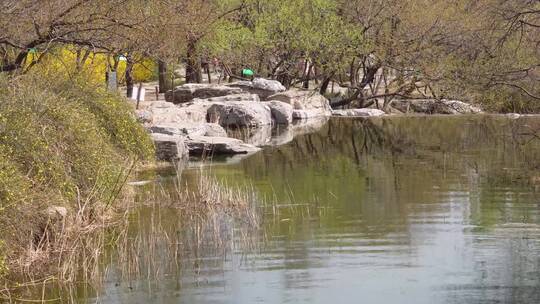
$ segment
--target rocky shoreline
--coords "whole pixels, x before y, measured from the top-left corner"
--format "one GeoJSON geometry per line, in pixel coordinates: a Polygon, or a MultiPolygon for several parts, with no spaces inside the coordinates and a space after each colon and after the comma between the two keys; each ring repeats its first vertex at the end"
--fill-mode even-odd
{"type": "Polygon", "coordinates": [[[262,79],[256,79],[251,82],[244,81],[225,85],[197,84],[186,84],[166,93],[166,101],[156,101],[137,111],[138,118],[150,133],[155,143],[157,159],[161,161],[175,161],[189,156],[250,154],[259,151],[263,146],[284,144],[292,140],[295,135],[317,129],[324,124],[332,114],[329,102],[325,97],[315,92],[302,90],[287,90],[277,81],[262,79]],[[229,136],[227,130],[243,130],[242,140],[229,136]]]}
{"type": "MultiPolygon", "coordinates": [[[[257,78],[252,81],[241,81],[223,85],[207,84],[187,84],[179,86],[165,94],[166,101],[154,101],[137,111],[138,118],[150,133],[156,147],[156,156],[159,161],[175,161],[192,156],[225,155],[247,155],[259,151],[261,147],[281,145],[293,140],[294,136],[314,131],[323,126],[331,116],[348,117],[376,117],[388,115],[383,111],[373,108],[332,110],[329,100],[317,92],[308,90],[294,89],[287,90],[278,81],[257,78]],[[234,136],[234,130],[240,130],[241,136],[234,136]]],[[[481,109],[460,101],[445,100],[439,101],[425,99],[394,103],[394,107],[401,112],[409,112],[431,114],[471,114],[482,113],[481,109]]]]}

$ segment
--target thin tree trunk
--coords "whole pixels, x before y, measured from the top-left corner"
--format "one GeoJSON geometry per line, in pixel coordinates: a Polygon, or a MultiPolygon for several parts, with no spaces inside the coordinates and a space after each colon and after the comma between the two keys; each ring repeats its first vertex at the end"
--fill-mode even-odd
{"type": "Polygon", "coordinates": [[[201,63],[197,55],[196,45],[196,41],[190,40],[187,45],[186,68],[186,83],[202,83],[201,63]]]}
{"type": "Polygon", "coordinates": [[[322,81],[321,86],[319,92],[322,95],[326,94],[328,87],[332,78],[330,76],[325,78],[324,77],[323,83],[322,81]]]}
{"type": "Polygon", "coordinates": [[[79,48],[76,53],[76,71],[79,72],[83,70],[84,66],[90,55],[91,51],[86,49],[79,48]]]}
{"type": "Polygon", "coordinates": [[[167,70],[167,65],[164,61],[160,60],[158,62],[158,79],[159,93],[165,93],[167,90],[166,80],[167,70]]]}
{"type": "Polygon", "coordinates": [[[305,72],[303,86],[304,89],[309,89],[309,82],[311,78],[312,68],[313,70],[313,65],[308,62],[310,61],[306,60],[306,64],[307,66],[305,68],[305,72]]]}
{"type": "Polygon", "coordinates": [[[174,73],[175,69],[175,65],[173,63],[172,67],[172,71],[173,71],[171,74],[170,84],[171,86],[170,85],[171,91],[172,89],[174,94],[175,86],[175,78],[176,74],[174,73]]]}
{"type": "Polygon", "coordinates": [[[359,85],[355,87],[355,91],[352,96],[343,99],[338,101],[331,104],[332,108],[341,107],[347,105],[356,100],[361,100],[362,104],[362,107],[366,107],[369,105],[364,104],[363,90],[366,86],[374,81],[375,75],[379,69],[381,65],[376,65],[374,66],[365,68],[364,75],[362,80],[359,85]]]}
{"type": "Polygon", "coordinates": [[[204,65],[204,69],[207,75],[208,81],[209,84],[213,83],[212,82],[211,76],[210,65],[207,61],[204,65]]]}
{"type": "Polygon", "coordinates": [[[285,73],[278,75],[277,80],[281,83],[287,88],[289,88],[291,85],[291,79],[290,75],[286,72],[285,73]]]}
{"type": "Polygon", "coordinates": [[[357,71],[355,63],[355,58],[353,58],[350,65],[350,82],[351,86],[355,86],[357,83],[357,71]]]}
{"type": "Polygon", "coordinates": [[[229,77],[228,82],[231,83],[234,81],[235,77],[239,77],[237,75],[237,69],[235,68],[230,68],[229,71],[229,75],[228,75],[229,77]]]}
{"type": "Polygon", "coordinates": [[[35,47],[41,43],[42,42],[36,41],[35,41],[27,45],[26,46],[25,51],[23,51],[19,52],[17,56],[13,62],[0,66],[0,72],[14,72],[18,70],[20,70],[24,67],[24,63],[29,53],[29,50],[35,47]]]}
{"type": "Polygon", "coordinates": [[[133,69],[134,63],[132,58],[130,54],[127,57],[125,75],[126,87],[126,96],[130,99],[133,95],[134,82],[133,77],[133,69]]]}

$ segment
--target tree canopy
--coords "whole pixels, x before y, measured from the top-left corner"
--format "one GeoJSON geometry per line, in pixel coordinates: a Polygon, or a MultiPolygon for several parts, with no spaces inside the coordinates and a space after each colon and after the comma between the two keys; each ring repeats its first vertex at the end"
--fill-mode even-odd
{"type": "Polygon", "coordinates": [[[155,0],[19,0],[0,3],[0,70],[7,73],[15,73],[27,70],[56,48],[70,46],[84,51],[118,55],[129,55],[133,58],[151,58],[162,63],[182,63],[186,68],[186,82],[200,82],[201,64],[216,57],[232,76],[248,66],[260,76],[276,79],[288,86],[310,87],[326,93],[330,81],[348,89],[347,93],[333,100],[334,106],[365,107],[378,100],[387,110],[395,98],[452,98],[485,104],[495,110],[530,112],[540,110],[540,2],[532,0],[505,1],[501,0],[461,0],[455,1],[433,0],[351,0],[294,0],[290,1],[270,0],[155,0]],[[28,57],[33,51],[41,54],[29,64],[28,57]]]}

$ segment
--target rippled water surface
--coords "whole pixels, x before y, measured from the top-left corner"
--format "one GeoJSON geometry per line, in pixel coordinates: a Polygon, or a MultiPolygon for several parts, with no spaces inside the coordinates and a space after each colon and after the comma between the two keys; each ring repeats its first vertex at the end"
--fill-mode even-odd
{"type": "MultiPolygon", "coordinates": [[[[205,170],[231,185],[251,184],[261,201],[262,225],[261,230],[243,231],[237,227],[220,246],[209,244],[192,247],[185,256],[158,253],[171,248],[157,246],[155,257],[146,264],[155,274],[129,279],[119,277],[112,262],[102,289],[89,293],[85,303],[289,303],[540,303],[540,118],[511,120],[503,117],[399,117],[368,120],[332,119],[319,132],[299,136],[284,146],[268,148],[235,164],[209,166],[205,170]]],[[[175,245],[185,249],[186,242],[176,230],[175,245]]],[[[175,220],[163,210],[164,230],[175,220]]],[[[185,180],[197,174],[197,170],[189,169],[184,172],[185,180]]],[[[144,224],[140,224],[139,232],[148,233],[144,224]]],[[[143,211],[140,222],[146,222],[143,211]]]]}

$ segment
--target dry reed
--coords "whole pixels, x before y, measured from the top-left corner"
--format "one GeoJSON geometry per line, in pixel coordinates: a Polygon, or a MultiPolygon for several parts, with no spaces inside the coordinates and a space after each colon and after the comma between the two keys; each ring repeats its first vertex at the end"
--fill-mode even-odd
{"type": "Polygon", "coordinates": [[[217,255],[222,255],[233,246],[237,245],[233,240],[241,240],[243,246],[249,243],[248,238],[259,224],[259,219],[255,205],[258,196],[252,186],[232,187],[203,172],[199,172],[196,184],[187,186],[182,179],[183,166],[179,165],[171,188],[159,183],[152,184],[151,195],[143,202],[135,203],[134,192],[122,191],[123,197],[117,199],[121,204],[103,204],[102,209],[90,204],[90,200],[79,202],[77,210],[62,218],[49,218],[37,243],[29,244],[25,256],[11,266],[12,272],[20,276],[6,282],[4,288],[0,287],[0,300],[11,302],[34,302],[45,303],[57,300],[57,296],[46,295],[51,290],[61,290],[61,300],[73,302],[76,286],[89,286],[94,290],[99,290],[104,278],[113,273],[122,275],[119,280],[126,282],[141,279],[148,281],[158,279],[164,273],[181,271],[183,261],[188,261],[204,252],[212,251],[217,255]],[[24,284],[9,284],[22,281],[28,282],[24,284]]]}

